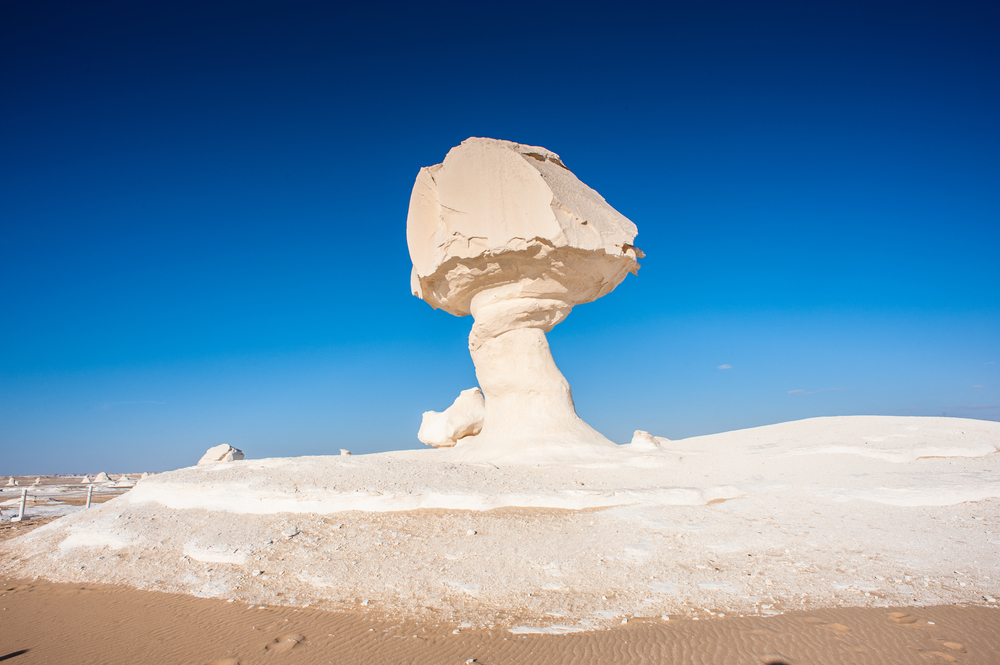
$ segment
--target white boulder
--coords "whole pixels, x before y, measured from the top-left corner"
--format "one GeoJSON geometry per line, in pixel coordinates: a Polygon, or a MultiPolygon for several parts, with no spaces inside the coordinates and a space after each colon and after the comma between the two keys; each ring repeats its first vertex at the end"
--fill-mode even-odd
{"type": "Polygon", "coordinates": [[[422,422],[416,437],[423,443],[435,447],[451,447],[465,437],[478,435],[482,429],[485,412],[485,402],[480,388],[472,388],[461,392],[452,405],[443,412],[428,411],[423,413],[422,422]]]}
{"type": "Polygon", "coordinates": [[[631,441],[627,447],[635,451],[657,451],[662,449],[662,445],[669,442],[668,438],[652,436],[649,432],[641,430],[636,430],[631,441]]]}
{"type": "Polygon", "coordinates": [[[244,460],[244,453],[228,444],[221,444],[208,449],[197,464],[201,465],[219,462],[230,462],[236,460],[244,460]]]}
{"type": "MultiPolygon", "coordinates": [[[[468,343],[485,403],[482,430],[471,442],[455,447],[456,458],[466,461],[508,460],[514,462],[603,454],[615,445],[577,416],[570,387],[552,359],[545,333],[566,318],[574,306],[592,301],[612,291],[630,273],[637,273],[642,252],[632,245],[637,227],[567,169],[557,154],[543,148],[484,138],[470,138],[448,152],[442,164],[423,168],[418,175],[411,195],[407,223],[407,241],[412,262],[411,291],[433,306],[457,316],[475,317],[468,343]]],[[[433,416],[427,425],[427,439],[442,440],[433,416]]]]}

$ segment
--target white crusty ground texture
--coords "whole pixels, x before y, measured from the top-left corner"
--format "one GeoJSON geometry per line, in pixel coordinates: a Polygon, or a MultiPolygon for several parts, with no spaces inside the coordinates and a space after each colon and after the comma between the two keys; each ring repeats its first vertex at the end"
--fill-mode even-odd
{"type": "Polygon", "coordinates": [[[553,465],[464,464],[450,461],[448,449],[345,456],[249,460],[192,467],[149,477],[121,497],[55,521],[0,547],[0,573],[61,581],[120,583],[136,587],[263,603],[318,606],[534,630],[557,631],[606,626],[632,616],[693,616],[776,613],[783,610],[840,606],[996,604],[1000,588],[1000,423],[952,418],[838,417],[820,418],[669,442],[639,450],[624,445],[606,458],[553,465]]]}

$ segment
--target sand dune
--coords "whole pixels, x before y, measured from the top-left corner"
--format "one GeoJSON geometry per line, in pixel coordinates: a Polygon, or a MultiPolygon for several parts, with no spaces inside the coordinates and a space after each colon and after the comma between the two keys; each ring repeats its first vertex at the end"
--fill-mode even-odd
{"type": "Polygon", "coordinates": [[[832,609],[789,613],[772,617],[729,617],[706,620],[633,620],[608,630],[565,634],[514,634],[500,628],[480,629],[455,624],[420,623],[400,618],[377,620],[357,613],[258,605],[137,590],[100,584],[56,584],[40,581],[8,581],[2,586],[3,629],[0,633],[0,656],[20,665],[72,663],[79,665],[122,665],[138,663],[190,663],[194,665],[296,665],[328,663],[343,665],[436,665],[440,663],[541,663],[563,665],[599,663],[737,665],[785,664],[790,665],[883,665],[890,663],[990,664],[1000,652],[999,609],[975,607],[832,609]]]}

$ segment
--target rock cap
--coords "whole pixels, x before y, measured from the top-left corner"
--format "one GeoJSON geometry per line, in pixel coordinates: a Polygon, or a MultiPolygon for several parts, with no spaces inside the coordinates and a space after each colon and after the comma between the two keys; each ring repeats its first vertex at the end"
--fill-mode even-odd
{"type": "Polygon", "coordinates": [[[470,315],[472,298],[483,289],[530,281],[528,297],[558,297],[570,306],[594,300],[613,290],[628,272],[636,273],[642,253],[632,245],[637,233],[636,225],[608,204],[600,194],[582,182],[565,166],[557,154],[544,148],[489,138],[471,138],[449,151],[442,164],[421,168],[412,191],[407,220],[407,240],[413,266],[410,289],[433,306],[459,316],[470,315]]]}

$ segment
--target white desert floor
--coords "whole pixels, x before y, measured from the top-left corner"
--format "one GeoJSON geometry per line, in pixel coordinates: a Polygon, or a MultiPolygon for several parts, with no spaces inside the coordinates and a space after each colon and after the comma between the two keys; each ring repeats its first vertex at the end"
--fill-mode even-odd
{"type": "Polygon", "coordinates": [[[432,449],[367,455],[249,460],[187,468],[150,477],[119,498],[72,514],[4,544],[0,573],[77,582],[105,582],[259,603],[321,607],[507,627],[516,632],[573,630],[613,625],[629,617],[758,614],[836,606],[997,605],[1000,584],[1000,423],[952,418],[838,417],[813,419],[664,443],[643,449],[624,445],[605,458],[550,465],[468,464],[453,461],[453,451],[432,449]]]}

